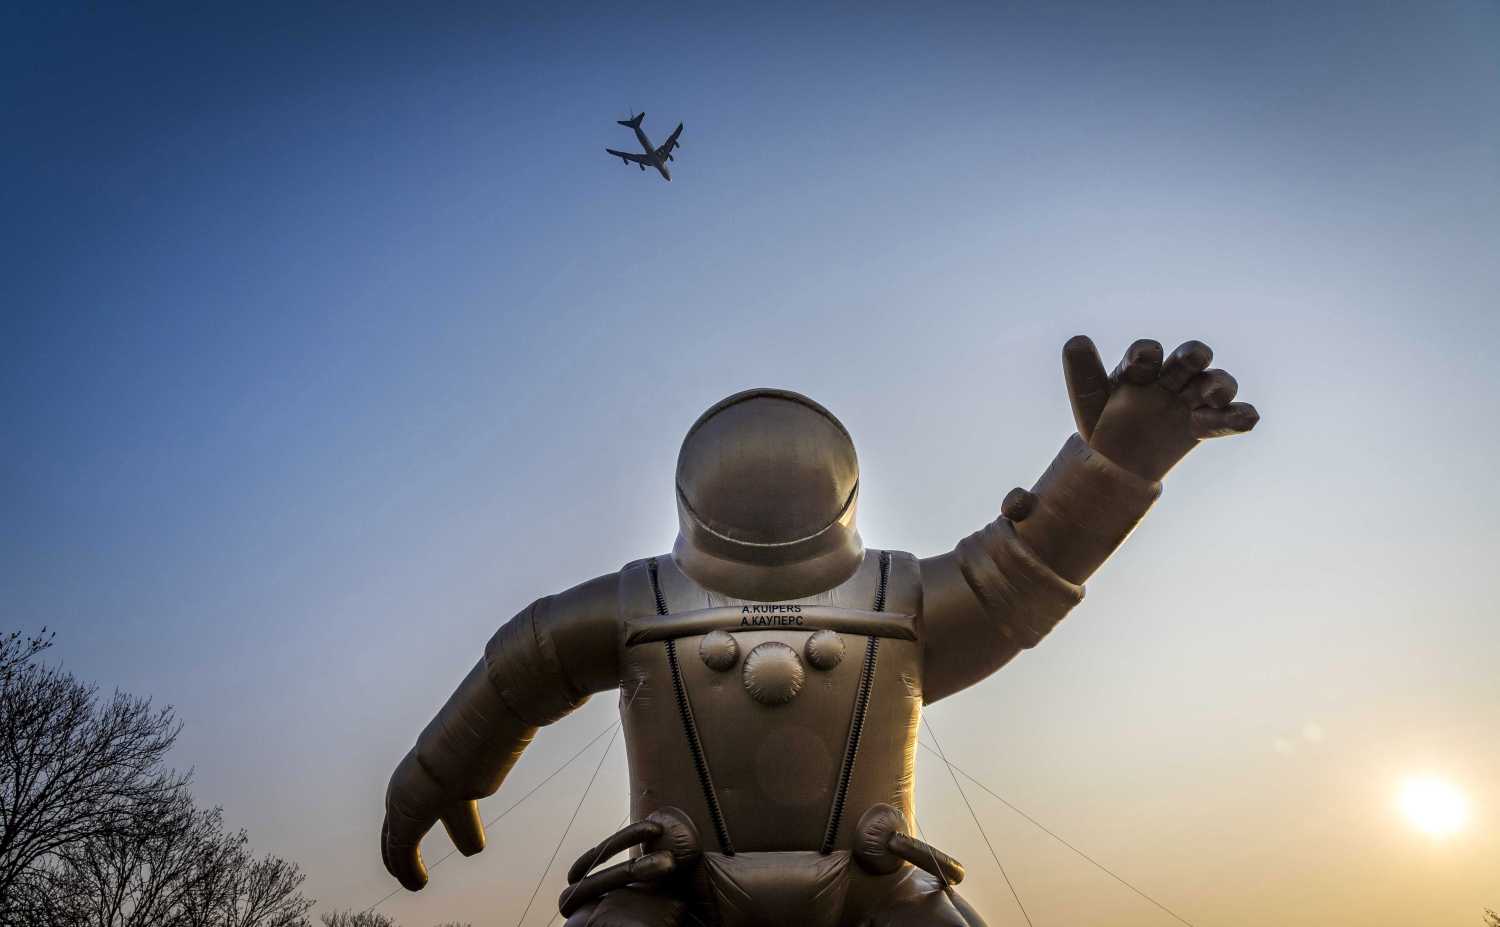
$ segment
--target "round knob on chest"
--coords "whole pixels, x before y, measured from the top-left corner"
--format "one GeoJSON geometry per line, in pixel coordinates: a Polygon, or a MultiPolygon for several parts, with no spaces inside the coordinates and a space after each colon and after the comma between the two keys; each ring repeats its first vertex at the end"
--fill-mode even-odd
{"type": "Polygon", "coordinates": [[[845,647],[842,637],[835,631],[824,629],[813,633],[808,639],[805,646],[805,655],[808,663],[818,670],[831,670],[841,662],[845,653],[845,647]]]}
{"type": "Polygon", "coordinates": [[[739,652],[738,644],[729,632],[722,630],[715,630],[706,635],[700,643],[699,654],[704,663],[713,670],[722,672],[730,669],[737,663],[739,652]]]}
{"type": "Polygon", "coordinates": [[[766,705],[780,705],[790,701],[803,687],[805,675],[801,660],[793,648],[783,642],[769,641],[758,645],[750,651],[744,662],[743,681],[746,689],[755,700],[766,705]]]}

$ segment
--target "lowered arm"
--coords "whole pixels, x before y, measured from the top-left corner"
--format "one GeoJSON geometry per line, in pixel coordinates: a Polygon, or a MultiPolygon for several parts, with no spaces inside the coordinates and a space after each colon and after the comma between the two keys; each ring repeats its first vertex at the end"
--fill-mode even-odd
{"type": "Polygon", "coordinates": [[[494,794],[540,727],[558,720],[583,703],[590,694],[618,686],[619,577],[617,573],[599,577],[562,593],[537,600],[501,627],[489,641],[483,655],[425,729],[392,775],[386,797],[386,812],[381,837],[382,858],[388,871],[410,891],[420,890],[428,879],[419,848],[421,838],[441,819],[456,847],[466,856],[482,851],[485,839],[476,800],[494,794]]]}

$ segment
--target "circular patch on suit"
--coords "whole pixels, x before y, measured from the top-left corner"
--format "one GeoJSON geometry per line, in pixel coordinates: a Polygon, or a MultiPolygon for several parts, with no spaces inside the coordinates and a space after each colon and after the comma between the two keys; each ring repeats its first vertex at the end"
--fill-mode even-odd
{"type": "Polygon", "coordinates": [[[801,691],[805,678],[805,672],[797,652],[787,644],[777,641],[771,641],[760,644],[751,650],[744,661],[743,682],[746,689],[755,700],[763,704],[773,706],[787,703],[801,691]]]}
{"type": "Polygon", "coordinates": [[[836,632],[825,629],[813,633],[807,640],[804,651],[808,663],[818,670],[831,670],[841,662],[845,653],[845,646],[841,636],[836,632]]]}
{"type": "Polygon", "coordinates": [[[776,723],[763,737],[754,754],[757,790],[756,801],[787,808],[803,808],[821,817],[826,817],[843,745],[841,735],[836,744],[830,744],[816,731],[787,720],[776,723]]]}
{"type": "Polygon", "coordinates": [[[729,632],[722,630],[715,630],[706,635],[700,643],[699,654],[704,663],[713,670],[722,672],[730,669],[737,663],[739,652],[738,644],[729,632]]]}

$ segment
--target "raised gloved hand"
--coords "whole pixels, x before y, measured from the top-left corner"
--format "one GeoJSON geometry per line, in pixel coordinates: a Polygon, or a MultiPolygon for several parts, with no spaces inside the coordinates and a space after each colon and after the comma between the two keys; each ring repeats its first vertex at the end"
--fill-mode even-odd
{"type": "Polygon", "coordinates": [[[467,857],[482,851],[485,844],[484,832],[476,801],[452,798],[422,766],[414,751],[407,754],[392,775],[386,797],[386,810],[381,832],[381,853],[385,867],[409,891],[419,891],[428,881],[427,870],[420,854],[420,840],[441,819],[456,848],[467,857]]]}
{"type": "Polygon", "coordinates": [[[1154,340],[1139,340],[1132,344],[1112,373],[1107,373],[1092,340],[1082,335],[1071,338],[1063,348],[1064,371],[1078,432],[1094,450],[1141,477],[1156,482],[1203,439],[1250,431],[1260,418],[1252,404],[1233,401],[1237,391],[1237,380],[1224,370],[1208,369],[1213,351],[1200,341],[1186,341],[1163,360],[1163,347],[1154,340]]]}

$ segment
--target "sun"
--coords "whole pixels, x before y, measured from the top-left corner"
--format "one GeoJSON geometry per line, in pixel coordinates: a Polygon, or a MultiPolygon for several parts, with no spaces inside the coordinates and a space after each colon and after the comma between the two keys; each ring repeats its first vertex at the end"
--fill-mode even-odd
{"type": "Polygon", "coordinates": [[[1399,807],[1414,826],[1433,837],[1449,837],[1463,829],[1468,820],[1469,808],[1467,799],[1461,791],[1449,781],[1433,776],[1410,777],[1402,784],[1399,795],[1399,807]]]}

